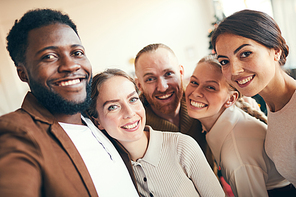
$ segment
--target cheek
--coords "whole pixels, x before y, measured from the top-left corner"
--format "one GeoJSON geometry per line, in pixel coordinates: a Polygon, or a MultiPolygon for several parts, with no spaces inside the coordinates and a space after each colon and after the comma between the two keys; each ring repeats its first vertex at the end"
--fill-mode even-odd
{"type": "Polygon", "coordinates": [[[110,128],[114,127],[117,123],[116,119],[115,119],[111,116],[107,114],[107,115],[101,112],[98,113],[99,120],[99,124],[104,127],[105,130],[110,130],[110,128]]]}

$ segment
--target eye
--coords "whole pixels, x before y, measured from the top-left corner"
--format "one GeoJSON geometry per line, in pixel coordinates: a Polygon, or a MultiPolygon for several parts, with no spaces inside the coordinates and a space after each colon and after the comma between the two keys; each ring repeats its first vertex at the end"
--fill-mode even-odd
{"type": "Polygon", "coordinates": [[[139,100],[139,98],[137,97],[132,97],[130,100],[131,103],[133,103],[139,100]]]}
{"type": "Polygon", "coordinates": [[[170,71],[165,73],[165,77],[168,77],[174,74],[174,73],[170,71]]]}
{"type": "Polygon", "coordinates": [[[252,52],[248,51],[247,52],[243,52],[241,55],[242,58],[245,58],[252,54],[252,52]]]}
{"type": "Polygon", "coordinates": [[[220,63],[223,67],[225,65],[230,61],[226,60],[221,60],[220,63]]]}
{"type": "Polygon", "coordinates": [[[119,108],[117,105],[111,105],[107,108],[108,110],[109,111],[113,111],[119,108]]]}
{"type": "Polygon", "coordinates": [[[45,60],[52,60],[58,57],[54,54],[47,54],[41,57],[43,58],[40,59],[45,60]]]}
{"type": "Polygon", "coordinates": [[[207,89],[212,90],[216,90],[216,88],[212,86],[207,86],[207,89]]]}
{"type": "Polygon", "coordinates": [[[84,55],[84,52],[80,50],[76,50],[78,51],[75,51],[71,54],[74,56],[79,57],[84,55]]]}
{"type": "Polygon", "coordinates": [[[200,85],[195,81],[190,81],[190,84],[196,86],[200,85]]]}
{"type": "Polygon", "coordinates": [[[146,79],[145,82],[151,82],[155,80],[155,78],[154,77],[150,77],[146,79]]]}

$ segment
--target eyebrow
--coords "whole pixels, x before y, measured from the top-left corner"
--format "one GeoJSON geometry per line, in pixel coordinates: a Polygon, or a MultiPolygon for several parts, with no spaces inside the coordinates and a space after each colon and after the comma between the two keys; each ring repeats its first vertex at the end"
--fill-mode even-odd
{"type": "MultiPolygon", "coordinates": [[[[170,72],[174,72],[172,68],[166,68],[168,69],[164,69],[163,72],[166,73],[170,71],[170,72]]],[[[154,73],[148,72],[150,73],[146,73],[142,76],[144,77],[147,76],[154,76],[154,73]]]]}
{"type": "MultiPolygon", "coordinates": [[[[37,51],[36,55],[37,55],[43,52],[43,51],[50,50],[54,50],[60,48],[57,46],[50,46],[46,47],[41,49],[42,50],[37,51]]],[[[74,44],[70,46],[72,47],[70,48],[81,47],[84,49],[84,47],[82,45],[78,44],[74,44]]]]}
{"type": "MultiPolygon", "coordinates": [[[[109,103],[118,102],[119,102],[119,99],[113,99],[115,100],[110,100],[106,101],[103,103],[103,107],[109,103]]],[[[134,91],[128,95],[127,98],[128,98],[135,94],[137,92],[135,91],[134,91]]]]}
{"type": "MultiPolygon", "coordinates": [[[[209,81],[206,81],[206,83],[214,83],[218,85],[220,84],[216,81],[212,80],[209,81]]],[[[199,79],[193,75],[192,74],[191,78],[195,78],[197,80],[199,79]]]]}
{"type": "MultiPolygon", "coordinates": [[[[234,55],[242,48],[246,46],[250,46],[250,44],[243,44],[240,46],[235,50],[234,51],[234,55]]],[[[218,54],[217,59],[220,58],[227,58],[227,56],[219,55],[218,54]]]]}
{"type": "Polygon", "coordinates": [[[246,46],[249,46],[251,44],[244,44],[240,46],[234,51],[234,55],[235,54],[242,48],[246,46]]]}

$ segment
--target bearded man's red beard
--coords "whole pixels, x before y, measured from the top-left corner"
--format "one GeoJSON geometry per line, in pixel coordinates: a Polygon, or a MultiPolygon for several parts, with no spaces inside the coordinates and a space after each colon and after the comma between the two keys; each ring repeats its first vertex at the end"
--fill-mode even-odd
{"type": "MultiPolygon", "coordinates": [[[[147,94],[144,91],[143,93],[145,97],[149,104],[159,111],[161,113],[166,114],[175,113],[176,110],[181,101],[183,94],[183,83],[181,80],[181,85],[173,90],[175,95],[171,95],[176,97],[175,98],[172,102],[171,102],[167,104],[163,104],[160,102],[158,100],[154,95],[159,94],[159,92],[154,92],[152,96],[152,98],[147,94]]],[[[167,88],[169,89],[165,92],[162,92],[162,94],[166,94],[166,92],[171,92],[172,90],[172,88],[167,88]]]]}

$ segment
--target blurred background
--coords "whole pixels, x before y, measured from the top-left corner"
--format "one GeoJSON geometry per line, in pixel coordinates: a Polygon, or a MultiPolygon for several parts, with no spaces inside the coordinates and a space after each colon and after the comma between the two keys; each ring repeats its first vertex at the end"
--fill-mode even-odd
{"type": "Polygon", "coordinates": [[[296,32],[295,22],[293,22],[296,18],[296,0],[107,0],[53,0],[49,1],[43,0],[0,0],[0,115],[13,111],[20,107],[23,99],[26,93],[29,89],[27,84],[20,81],[17,75],[15,66],[10,58],[6,49],[6,37],[15,20],[20,18],[26,12],[31,9],[40,8],[51,8],[56,9],[68,14],[76,24],[83,44],[86,49],[86,53],[93,67],[93,73],[95,74],[108,68],[113,67],[122,69],[133,76],[134,74],[133,60],[138,51],[148,44],[157,43],[163,43],[172,48],[179,60],[185,69],[185,77],[189,77],[199,59],[211,52],[210,39],[209,37],[217,22],[227,16],[237,11],[244,9],[250,9],[259,10],[268,13],[277,21],[290,48],[290,53],[284,69],[291,69],[296,68],[296,42],[295,38],[296,32]]]}

